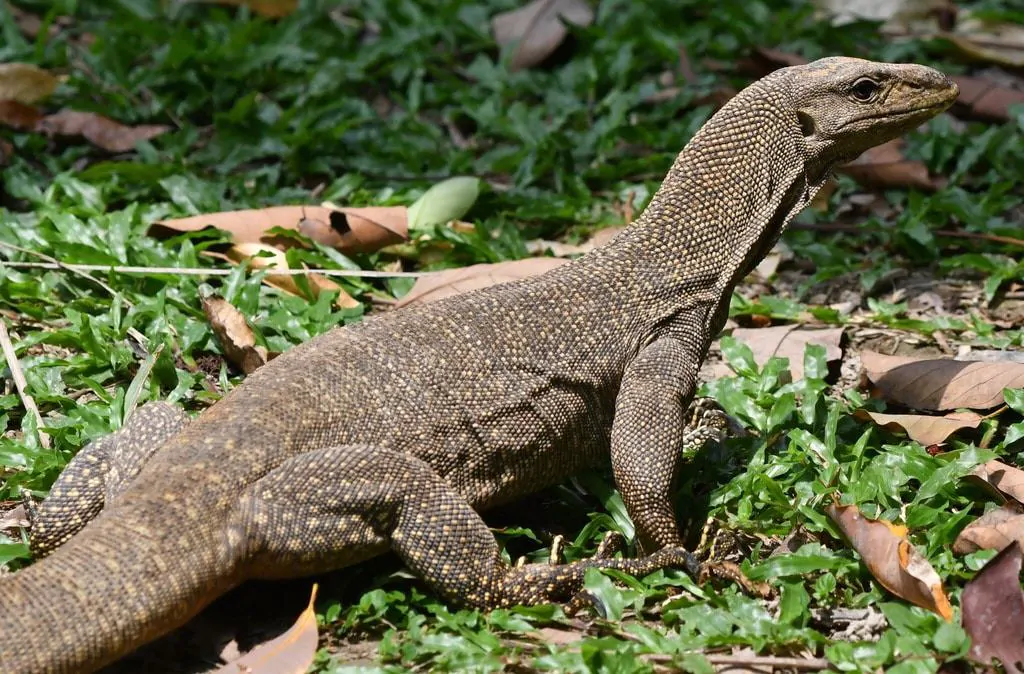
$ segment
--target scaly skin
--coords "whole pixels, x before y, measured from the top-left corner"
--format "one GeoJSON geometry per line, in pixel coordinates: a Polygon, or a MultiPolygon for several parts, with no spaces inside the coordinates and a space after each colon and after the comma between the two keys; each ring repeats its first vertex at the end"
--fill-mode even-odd
{"type": "Polygon", "coordinates": [[[637,575],[668,566],[691,568],[692,559],[682,546],[670,498],[684,440],[684,413],[711,340],[724,323],[733,288],[775,242],[788,221],[806,205],[834,166],[913,128],[952,104],[958,89],[943,75],[929,68],[834,58],[777,71],[745,89],[719,111],[684,148],[645,213],[610,244],[545,275],[382,315],[333,331],[278,357],[191,423],[164,403],[143,407],[124,430],[85,448],[67,468],[40,509],[33,528],[33,549],[46,558],[0,582],[0,670],[10,673],[92,671],[188,620],[215,597],[248,578],[276,578],[341,568],[392,549],[437,592],[453,601],[483,608],[573,599],[587,566],[616,567],[637,575]],[[608,459],[647,557],[510,568],[477,512],[552,484],[608,459]]]}

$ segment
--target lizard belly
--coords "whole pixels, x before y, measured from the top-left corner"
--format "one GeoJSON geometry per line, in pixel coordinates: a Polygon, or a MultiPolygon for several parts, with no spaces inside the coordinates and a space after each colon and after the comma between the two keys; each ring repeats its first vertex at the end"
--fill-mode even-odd
{"type": "Polygon", "coordinates": [[[559,381],[549,377],[533,377],[523,380],[520,376],[515,379],[500,377],[491,378],[487,387],[478,390],[475,398],[465,403],[466,418],[463,426],[469,436],[463,439],[473,449],[459,451],[462,458],[445,477],[474,508],[481,510],[506,502],[554,484],[583,469],[598,463],[608,452],[612,411],[601,405],[602,395],[595,387],[577,382],[559,381]]]}

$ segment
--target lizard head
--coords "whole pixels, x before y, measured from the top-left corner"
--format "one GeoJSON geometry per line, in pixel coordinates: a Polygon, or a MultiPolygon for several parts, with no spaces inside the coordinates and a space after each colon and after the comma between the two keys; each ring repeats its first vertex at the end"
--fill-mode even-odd
{"type": "Polygon", "coordinates": [[[791,101],[807,146],[807,168],[812,174],[822,175],[836,165],[852,160],[868,149],[898,137],[951,106],[959,94],[958,86],[942,73],[929,67],[913,64],[891,64],[844,57],[833,57],[783,69],[790,80],[791,101]]]}

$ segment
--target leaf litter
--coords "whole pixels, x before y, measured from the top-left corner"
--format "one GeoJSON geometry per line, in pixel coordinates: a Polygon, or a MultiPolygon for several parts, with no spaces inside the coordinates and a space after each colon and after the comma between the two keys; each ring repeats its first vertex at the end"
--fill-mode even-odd
{"type": "Polygon", "coordinates": [[[961,599],[962,623],[972,642],[970,653],[971,658],[984,665],[989,665],[993,659],[1000,661],[1008,672],[1014,674],[1024,673],[1024,634],[1021,629],[1024,624],[1024,593],[1021,589],[1020,574],[1022,563],[1021,547],[1016,542],[1008,545],[985,565],[982,569],[964,588],[961,599]]]}
{"type": "Polygon", "coordinates": [[[938,575],[930,564],[907,539],[907,528],[884,520],[871,520],[864,517],[855,505],[844,506],[832,504],[826,508],[826,512],[850,541],[855,550],[860,554],[865,564],[881,585],[897,596],[938,614],[946,621],[952,620],[953,612],[938,575]]]}
{"type": "Polygon", "coordinates": [[[496,43],[502,47],[516,43],[509,65],[510,70],[515,71],[535,66],[541,63],[561,45],[568,33],[565,23],[586,26],[590,25],[594,18],[593,8],[584,0],[534,0],[521,8],[496,15],[492,20],[492,30],[496,43]]]}

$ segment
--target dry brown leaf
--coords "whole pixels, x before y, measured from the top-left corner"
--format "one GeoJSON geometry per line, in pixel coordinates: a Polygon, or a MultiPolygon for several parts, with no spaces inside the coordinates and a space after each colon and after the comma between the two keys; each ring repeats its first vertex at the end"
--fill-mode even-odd
{"type": "Polygon", "coordinates": [[[5,513],[0,514],[0,531],[18,528],[24,528],[29,526],[28,515],[24,504],[19,504],[5,513]]]}
{"type": "Polygon", "coordinates": [[[322,244],[332,246],[345,253],[371,252],[407,239],[407,207],[382,207],[334,208],[322,206],[276,206],[267,208],[220,212],[154,222],[149,229],[149,235],[163,237],[213,227],[230,232],[235,243],[272,243],[275,237],[265,235],[266,231],[274,227],[296,230],[322,244]]]}
{"type": "Polygon", "coordinates": [[[540,627],[530,634],[534,638],[542,643],[553,645],[567,645],[574,644],[582,640],[585,636],[580,630],[562,629],[554,627],[540,627]]]}
{"type": "Polygon", "coordinates": [[[0,124],[19,130],[26,131],[34,131],[43,118],[42,112],[33,106],[9,100],[0,100],[0,124]]]}
{"type": "Polygon", "coordinates": [[[1001,550],[1015,541],[1024,544],[1024,513],[1020,504],[1010,503],[989,512],[973,522],[961,531],[952,547],[954,554],[965,555],[984,549],[1001,550]]]}
{"type": "Polygon", "coordinates": [[[910,414],[889,414],[857,410],[854,416],[860,419],[869,418],[879,425],[892,430],[903,430],[912,439],[927,447],[944,443],[956,431],[966,428],[977,428],[984,417],[972,412],[955,412],[942,416],[933,416],[910,414]]]}
{"type": "Polygon", "coordinates": [[[492,18],[492,31],[496,42],[502,46],[518,41],[510,62],[510,70],[514,71],[537,65],[555,51],[565,38],[568,32],[563,22],[581,26],[590,26],[594,17],[593,11],[586,0],[534,0],[519,9],[499,14],[492,18]]]}
{"type": "Polygon", "coordinates": [[[826,508],[827,513],[847,537],[870,571],[880,584],[894,594],[923,608],[935,612],[948,621],[952,620],[953,613],[939,577],[927,560],[921,556],[906,538],[907,528],[884,520],[870,520],[865,518],[854,505],[844,506],[832,504],[826,508]]]}
{"type": "MultiPolygon", "coordinates": [[[[234,246],[223,256],[210,254],[236,263],[247,261],[254,269],[290,269],[285,253],[272,246],[258,243],[242,243],[234,246]]],[[[304,274],[315,299],[324,291],[338,291],[338,295],[334,304],[340,308],[354,308],[360,306],[360,302],[344,291],[342,287],[330,279],[315,273],[304,274]]],[[[307,297],[297,282],[295,275],[268,273],[264,278],[264,282],[296,296],[307,297]]]]}
{"type": "Polygon", "coordinates": [[[1019,503],[1024,504],[1024,471],[996,460],[990,460],[974,469],[967,479],[981,483],[995,490],[998,494],[1012,498],[1019,503]]]}
{"type": "Polygon", "coordinates": [[[318,586],[314,584],[308,606],[302,613],[291,628],[273,639],[258,645],[240,658],[216,670],[215,674],[304,674],[313,662],[318,647],[318,631],[314,604],[318,586]]]}
{"type": "Polygon", "coordinates": [[[965,361],[941,358],[918,358],[906,356],[890,356],[864,350],[861,354],[862,364],[867,376],[877,387],[887,400],[921,410],[945,411],[959,408],[988,409],[1004,404],[1003,389],[1024,387],[1024,363],[965,361]]]}
{"type": "Polygon", "coordinates": [[[929,20],[936,10],[940,10],[949,4],[948,0],[817,0],[814,4],[831,16],[833,25],[841,25],[859,20],[886,22],[884,27],[894,29],[923,23],[929,20]]]}
{"type": "Polygon", "coordinates": [[[0,68],[0,101],[13,101],[24,104],[30,104],[47,97],[55,90],[61,79],[38,66],[22,63],[1,63],[0,68]]]}
{"type": "Polygon", "coordinates": [[[532,255],[542,255],[549,253],[556,257],[568,257],[585,254],[607,243],[622,231],[625,227],[609,227],[597,231],[581,244],[567,244],[562,242],[539,239],[532,240],[526,243],[527,250],[532,255]]]}
{"type": "Polygon", "coordinates": [[[213,295],[202,299],[202,306],[213,331],[227,359],[246,374],[250,374],[268,361],[268,353],[266,348],[256,343],[255,335],[241,312],[226,300],[218,296],[213,295]]]}
{"type": "Polygon", "coordinates": [[[1022,674],[1021,664],[1024,660],[1024,641],[1021,637],[1021,627],[1024,623],[1024,594],[1021,590],[1020,577],[1022,554],[1020,545],[1009,545],[991,559],[965,587],[961,597],[962,625],[972,641],[969,655],[973,659],[988,666],[994,657],[1002,662],[1008,674],[1022,674]]]}
{"type": "Polygon", "coordinates": [[[236,6],[236,7],[245,6],[249,7],[254,14],[268,18],[282,18],[294,13],[298,6],[298,0],[187,0],[192,2],[236,6]]]}
{"type": "Polygon", "coordinates": [[[1009,107],[1024,103],[1024,92],[1008,88],[985,78],[957,75],[952,77],[960,89],[960,94],[953,108],[959,115],[981,120],[1001,123],[1010,120],[1009,107]]]}
{"type": "Polygon", "coordinates": [[[515,280],[539,275],[568,262],[567,259],[549,258],[530,258],[491,264],[481,264],[436,272],[418,279],[411,290],[396,302],[395,309],[414,304],[423,304],[436,301],[445,297],[515,280]]]}
{"type": "Polygon", "coordinates": [[[168,125],[150,125],[128,126],[95,113],[70,110],[66,109],[44,117],[37,126],[37,130],[50,135],[82,136],[95,146],[110,152],[125,152],[133,150],[138,142],[151,139],[170,130],[168,125]]]}
{"type": "Polygon", "coordinates": [[[1014,23],[987,20],[973,16],[970,11],[963,11],[958,16],[954,32],[941,34],[947,39],[960,51],[973,60],[993,63],[1014,68],[1024,68],[1024,26],[1014,23]]]}
{"type": "Polygon", "coordinates": [[[838,167],[837,171],[851,177],[862,185],[881,189],[911,187],[924,191],[932,192],[944,186],[946,181],[942,178],[930,176],[927,166],[923,162],[905,159],[902,151],[905,143],[902,139],[896,139],[868,150],[851,163],[838,167]]]}
{"type": "Polygon", "coordinates": [[[806,344],[817,344],[826,348],[826,361],[832,361],[841,357],[842,353],[839,345],[843,334],[843,328],[814,329],[802,328],[797,325],[783,325],[763,328],[736,328],[731,336],[749,346],[756,362],[761,366],[773,356],[789,358],[791,373],[794,381],[803,378],[803,363],[806,344]]]}

